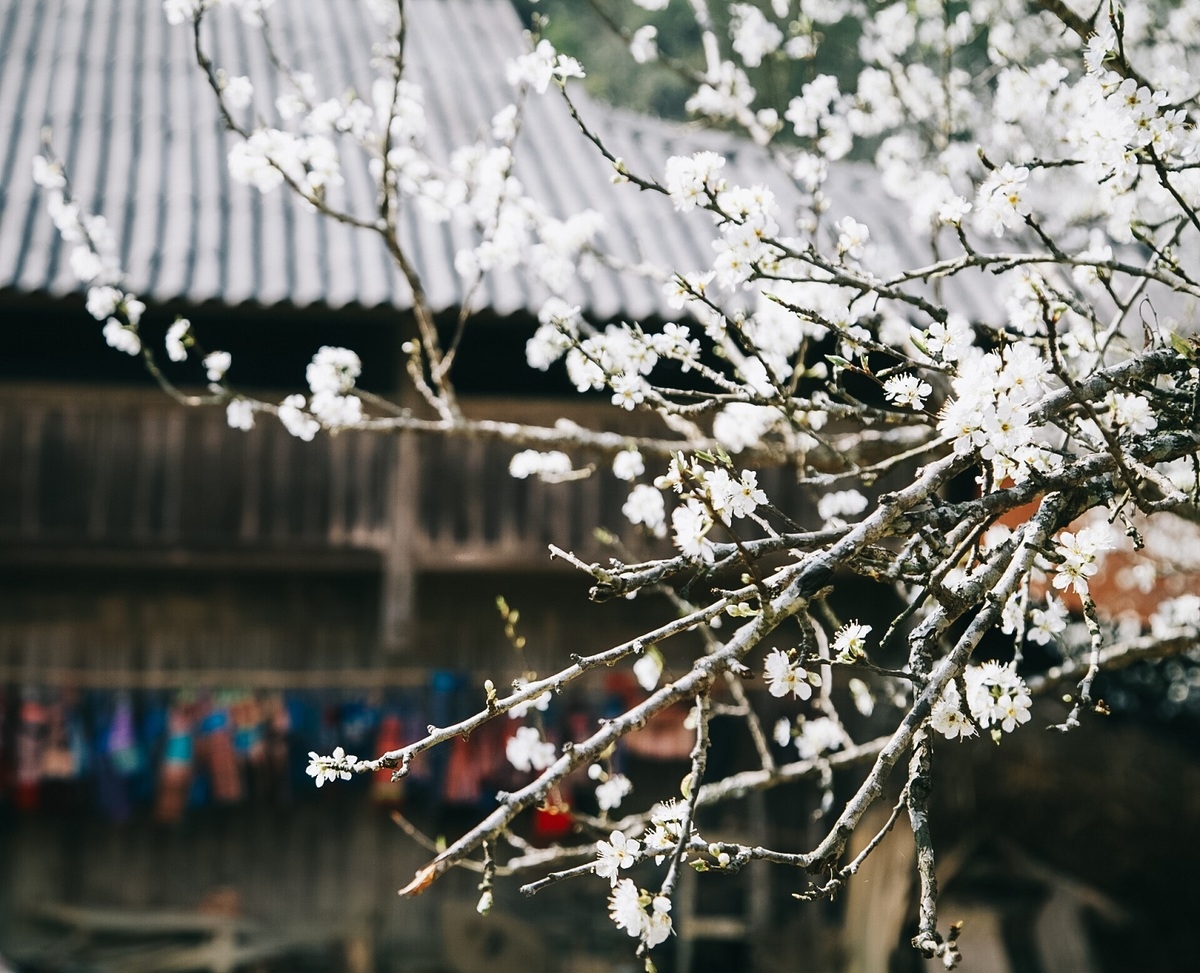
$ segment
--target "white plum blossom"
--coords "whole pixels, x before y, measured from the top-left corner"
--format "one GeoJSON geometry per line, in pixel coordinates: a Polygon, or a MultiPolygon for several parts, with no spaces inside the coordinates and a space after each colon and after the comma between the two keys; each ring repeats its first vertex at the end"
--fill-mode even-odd
{"type": "Polygon", "coordinates": [[[324,346],[319,349],[306,369],[306,380],[313,394],[325,391],[343,394],[353,388],[356,380],[361,373],[361,363],[357,354],[348,349],[331,346],[324,346]]]}
{"type": "Polygon", "coordinates": [[[253,86],[249,78],[244,76],[234,76],[226,79],[222,89],[222,93],[229,107],[235,110],[240,110],[249,106],[253,97],[253,86]]]}
{"type": "Polygon", "coordinates": [[[688,557],[711,563],[714,557],[712,542],[706,538],[713,526],[712,516],[697,499],[691,497],[686,503],[675,508],[671,519],[675,545],[688,557]]]}
{"type": "Polygon", "coordinates": [[[869,227],[847,216],[836,223],[835,228],[838,232],[837,249],[839,256],[843,255],[859,261],[864,255],[866,244],[870,241],[869,227]]]}
{"type": "Polygon", "coordinates": [[[945,322],[933,322],[923,335],[923,344],[928,353],[948,362],[960,361],[972,344],[973,333],[968,320],[958,315],[950,315],[945,322]]]}
{"type": "Polygon", "coordinates": [[[514,86],[527,85],[539,94],[544,94],[552,80],[564,80],[570,77],[583,78],[584,72],[578,61],[571,57],[559,54],[549,40],[544,38],[539,41],[534,50],[510,61],[506,68],[506,78],[509,84],[514,86]]]}
{"type": "Polygon", "coordinates": [[[844,732],[836,721],[828,717],[820,717],[813,719],[808,719],[803,721],[795,738],[795,743],[799,757],[803,760],[809,760],[837,749],[842,746],[846,739],[844,732]]]}
{"type": "Polygon", "coordinates": [[[252,401],[245,399],[233,399],[227,404],[226,411],[227,423],[230,428],[247,431],[254,427],[254,414],[256,410],[255,405],[252,401]]]}
{"type": "Polygon", "coordinates": [[[343,748],[339,746],[328,756],[322,756],[313,751],[309,751],[309,763],[306,769],[307,775],[314,778],[315,787],[321,788],[326,781],[343,780],[348,780],[352,778],[352,769],[358,762],[358,757],[346,754],[343,748]]]}
{"type": "Polygon", "coordinates": [[[1165,637],[1181,630],[1193,630],[1200,629],[1200,595],[1190,594],[1162,600],[1150,618],[1151,632],[1155,637],[1165,637]]]}
{"type": "Polygon", "coordinates": [[[812,693],[811,677],[807,672],[793,661],[788,654],[778,649],[772,649],[764,661],[764,676],[768,682],[768,689],[772,696],[781,697],[790,693],[797,699],[809,699],[812,693]]]}
{"type": "Polygon", "coordinates": [[[843,625],[836,634],[831,646],[833,652],[840,658],[852,660],[864,655],[866,648],[866,638],[872,630],[872,626],[853,621],[843,625]]]}
{"type": "Polygon", "coordinates": [[[1013,663],[1004,665],[994,662],[986,662],[981,665],[968,667],[963,675],[967,691],[967,703],[976,724],[982,728],[997,727],[1004,732],[1009,732],[1032,719],[1029,712],[1031,701],[1025,683],[1017,673],[1013,663]]]}
{"type": "Polygon", "coordinates": [[[723,408],[713,421],[713,434],[730,453],[738,453],[745,449],[759,444],[768,431],[777,424],[780,418],[779,412],[771,407],[754,405],[747,403],[731,403],[723,408]]]}
{"type": "MultiPolygon", "coordinates": [[[[614,774],[597,786],[595,790],[595,795],[599,809],[603,812],[614,810],[621,804],[623,800],[632,790],[632,785],[628,778],[621,774],[614,774]]],[[[635,851],[638,843],[634,842],[635,851]]]]}
{"type": "Polygon", "coordinates": [[[132,356],[141,353],[141,342],[135,330],[126,326],[114,318],[110,318],[101,330],[106,342],[110,347],[132,356]]]}
{"type": "Polygon", "coordinates": [[[126,318],[131,325],[136,326],[138,325],[145,310],[145,304],[131,295],[126,294],[121,306],[126,318]]]}
{"type": "Polygon", "coordinates": [[[609,901],[610,916],[617,928],[625,930],[631,937],[640,939],[646,948],[652,948],[667,939],[672,929],[670,913],[672,900],[662,895],[652,896],[641,892],[630,879],[621,879],[615,886],[609,901]]]}
{"type": "Polygon", "coordinates": [[[533,771],[540,772],[551,766],[556,758],[556,749],[553,743],[542,740],[539,730],[533,727],[523,726],[517,728],[515,734],[506,742],[506,758],[517,770],[526,772],[533,771]]]}
{"type": "Polygon", "coordinates": [[[642,689],[647,692],[651,692],[657,687],[663,671],[663,659],[658,650],[651,648],[645,652],[633,665],[634,675],[642,689]]]}
{"type": "Polygon", "coordinates": [[[1144,436],[1155,429],[1158,424],[1148,400],[1142,395],[1119,393],[1113,393],[1109,398],[1113,422],[1130,435],[1137,437],[1144,436]]]}
{"type": "Polygon", "coordinates": [[[733,49],[740,55],[743,63],[750,68],[759,66],[765,56],[778,50],[784,39],[783,32],[776,25],[769,21],[760,9],[745,3],[730,4],[730,31],[733,49]]]}
{"type": "Polygon", "coordinates": [[[677,210],[686,211],[707,203],[725,189],[725,183],[720,174],[726,160],[715,152],[699,152],[690,157],[674,156],[667,160],[665,171],[665,185],[677,210]]]}
{"type": "Polygon", "coordinates": [[[1030,624],[1025,636],[1032,642],[1044,645],[1051,643],[1055,637],[1066,631],[1068,615],[1066,607],[1061,600],[1049,594],[1045,608],[1033,608],[1029,615],[1030,624]]]}
{"type": "Polygon", "coordinates": [[[963,740],[975,734],[976,728],[967,715],[962,712],[960,694],[954,682],[950,682],[932,708],[930,716],[930,727],[947,739],[956,739],[963,740]]]}
{"type": "Polygon", "coordinates": [[[331,429],[355,425],[363,418],[362,403],[356,395],[341,395],[329,389],[323,389],[315,392],[310,398],[309,408],[312,413],[322,424],[331,429]]]}
{"type": "Polygon", "coordinates": [[[961,225],[963,220],[972,208],[972,204],[960,195],[952,194],[941,201],[936,212],[936,217],[939,222],[955,226],[961,225]]]}
{"type": "Polygon", "coordinates": [[[216,383],[222,380],[231,365],[232,357],[229,352],[221,351],[214,351],[205,356],[203,361],[208,381],[216,383]]]}
{"type": "Polygon", "coordinates": [[[97,286],[88,289],[86,306],[88,313],[97,320],[104,320],[115,315],[123,300],[124,296],[119,289],[109,286],[97,286]]]}
{"type": "Polygon", "coordinates": [[[640,64],[650,63],[658,59],[657,28],[653,25],[644,25],[633,32],[629,42],[630,53],[634,60],[640,64]]]}
{"type": "Polygon", "coordinates": [[[519,479],[525,479],[531,476],[552,481],[556,478],[570,474],[573,469],[570,457],[561,451],[555,450],[543,452],[531,449],[519,452],[510,460],[509,472],[512,477],[519,479]]]}
{"type": "Polygon", "coordinates": [[[626,449],[617,453],[613,460],[613,475],[619,479],[626,481],[631,481],[644,474],[645,466],[641,454],[635,449],[626,449]]]}
{"type": "Polygon", "coordinates": [[[622,513],[632,524],[641,524],[657,536],[665,536],[666,529],[665,510],[665,501],[659,489],[645,484],[639,484],[634,486],[622,507],[622,513]]]}
{"type": "Polygon", "coordinates": [[[320,424],[304,411],[307,406],[305,396],[298,394],[293,394],[286,397],[278,407],[277,413],[281,422],[291,435],[304,441],[312,441],[320,428],[320,424]]]}
{"type": "Polygon", "coordinates": [[[539,327],[526,346],[526,357],[530,366],[544,372],[571,347],[578,336],[582,316],[579,305],[569,305],[559,297],[551,297],[543,305],[539,312],[539,327]]]}
{"type": "Polygon", "coordinates": [[[921,380],[919,376],[908,374],[892,376],[885,380],[884,387],[887,400],[899,406],[919,410],[924,408],[924,400],[933,393],[932,386],[927,382],[921,380]]]}
{"type": "Polygon", "coordinates": [[[612,404],[629,411],[645,401],[646,394],[649,390],[649,385],[643,377],[635,373],[624,372],[611,378],[610,383],[613,393],[611,397],[612,404]]]}
{"type": "Polygon", "coordinates": [[[620,870],[630,868],[638,859],[641,848],[640,843],[619,831],[613,831],[608,841],[598,840],[596,844],[598,858],[593,870],[598,876],[609,879],[614,889],[620,879],[620,870]]]}
{"type": "Polygon", "coordinates": [[[653,854],[657,864],[661,864],[665,856],[675,848],[683,836],[683,823],[687,808],[672,799],[667,802],[655,805],[651,812],[651,827],[643,834],[643,846],[647,854],[653,854]]]}
{"type": "Polygon", "coordinates": [[[640,938],[645,921],[645,913],[640,900],[641,894],[631,879],[622,879],[614,884],[612,895],[609,900],[610,916],[617,927],[626,931],[633,937],[640,938]]]}
{"type": "Polygon", "coordinates": [[[1005,163],[990,173],[979,188],[974,206],[976,229],[983,233],[991,233],[999,238],[1005,231],[1023,225],[1025,216],[1031,212],[1031,207],[1026,197],[1026,184],[1030,173],[1027,167],[1005,163]]]}
{"type": "Polygon", "coordinates": [[[69,260],[71,269],[76,278],[83,282],[90,282],[101,276],[104,269],[103,260],[88,246],[77,246],[71,252],[69,260]]]}
{"type": "Polygon", "coordinates": [[[188,355],[187,351],[189,334],[191,325],[189,320],[185,318],[179,318],[168,328],[165,338],[165,345],[169,359],[174,362],[181,362],[186,360],[188,355]]]}
{"type": "Polygon", "coordinates": [[[1031,701],[1028,695],[1012,695],[1004,694],[997,699],[993,708],[993,712],[1003,731],[1010,732],[1020,725],[1027,722],[1031,719],[1030,709],[1031,701]]]}
{"type": "Polygon", "coordinates": [[[203,7],[207,0],[163,0],[163,7],[168,23],[173,26],[181,25],[186,20],[191,20],[203,7]]]}
{"type": "Polygon", "coordinates": [[[865,510],[868,504],[868,499],[856,490],[846,490],[827,493],[821,497],[818,503],[818,514],[824,522],[833,522],[848,517],[853,517],[865,510]]]}
{"type": "Polygon", "coordinates": [[[251,185],[264,194],[272,191],[288,180],[307,196],[311,196],[329,187],[342,183],[339,157],[335,145],[327,137],[298,135],[281,129],[263,128],[252,133],[249,138],[235,143],[228,156],[229,174],[235,181],[251,185]]]}
{"type": "Polygon", "coordinates": [[[53,163],[40,153],[32,157],[32,177],[35,184],[52,192],[58,192],[66,188],[66,180],[61,165],[53,163]]]}

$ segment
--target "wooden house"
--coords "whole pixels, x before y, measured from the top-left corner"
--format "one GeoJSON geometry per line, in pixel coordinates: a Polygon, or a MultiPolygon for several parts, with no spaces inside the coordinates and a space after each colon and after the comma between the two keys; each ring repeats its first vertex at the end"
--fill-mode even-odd
{"type": "MultiPolygon", "coordinates": [[[[501,897],[491,926],[473,919],[474,877],[451,876],[444,895],[396,903],[395,890],[427,854],[390,820],[396,806],[435,829],[452,829],[480,806],[505,772],[501,747],[483,767],[455,750],[429,761],[399,795],[380,780],[315,790],[303,772],[307,749],[371,751],[478,701],[483,675],[503,679],[621,639],[643,624],[649,605],[589,606],[584,581],[546,556],[549,542],[598,558],[597,527],[620,528],[624,488],[605,473],[558,486],[508,476],[512,447],[482,440],[339,434],[304,443],[264,419],[247,433],[228,429],[223,411],[180,409],[147,380],[139,364],[107,349],[77,290],[28,168],[48,126],[83,206],[108,216],[129,281],[161,328],[184,313],[210,345],[231,351],[236,383],[281,397],[301,382],[306,360],[324,343],[353,347],[364,360],[363,387],[403,396],[402,342],[412,334],[411,297],[376,240],[308,213],[281,193],[263,196],[228,179],[220,120],[191,56],[187,31],[168,28],[158,4],[117,0],[0,0],[0,818],[0,953],[24,951],[33,968],[60,969],[102,956],[109,970],[230,969],[261,963],[322,963],[357,970],[609,970],[629,955],[598,911],[577,912],[571,891],[527,904],[501,897]],[[497,595],[520,610],[524,653],[514,651],[495,607],[497,595]]],[[[508,0],[410,0],[410,71],[425,90],[440,150],[471,140],[508,98],[504,62],[525,49],[521,26],[508,0]]],[[[530,101],[516,171],[558,213],[599,209],[608,248],[687,269],[705,264],[708,240],[652,216],[654,201],[611,190],[608,165],[580,138],[561,102],[530,101]]],[[[601,424],[612,411],[523,366],[523,347],[544,294],[517,275],[495,274],[479,294],[458,374],[466,408],[488,417],[601,424]]],[[[278,0],[271,9],[281,50],[321,81],[363,84],[372,23],[333,0],[278,0]]],[[[634,169],[656,172],[669,155],[701,146],[692,132],[579,98],[580,109],[634,169]]],[[[567,294],[594,321],[671,317],[659,285],[597,269],[567,294]]],[[[451,321],[462,299],[454,258],[466,231],[412,221],[403,228],[436,312],[451,321]]],[[[902,261],[915,249],[900,216],[861,169],[837,173],[830,193],[902,261]]],[[[756,879],[751,920],[700,923],[681,951],[698,964],[725,954],[694,945],[708,938],[744,941],[768,910],[756,879]]],[[[235,17],[213,17],[211,41],[219,57],[261,66],[235,17]]],[[[587,694],[556,702],[556,720],[599,715],[624,689],[601,681],[587,694]]],[[[770,179],[759,151],[715,135],[741,182],[770,179]]],[[[346,172],[348,198],[371,200],[364,173],[346,172]]],[[[959,304],[983,317],[988,293],[965,290],[959,304]]]]}

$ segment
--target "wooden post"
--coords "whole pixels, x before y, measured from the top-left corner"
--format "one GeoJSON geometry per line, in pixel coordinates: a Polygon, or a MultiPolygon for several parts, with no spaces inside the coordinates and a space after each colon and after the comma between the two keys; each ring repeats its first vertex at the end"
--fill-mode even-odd
{"type": "Polygon", "coordinates": [[[413,433],[403,433],[398,436],[393,458],[386,530],[386,544],[383,554],[380,631],[380,646],[385,655],[404,651],[411,646],[413,625],[415,621],[414,607],[416,579],[414,542],[418,525],[419,479],[420,474],[417,444],[413,433]]]}

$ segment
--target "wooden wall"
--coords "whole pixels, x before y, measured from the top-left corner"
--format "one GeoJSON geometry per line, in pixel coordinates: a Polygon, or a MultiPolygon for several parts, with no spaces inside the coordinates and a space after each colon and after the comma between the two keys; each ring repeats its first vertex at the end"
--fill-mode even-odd
{"type": "MultiPolygon", "coordinates": [[[[291,437],[275,419],[263,416],[249,433],[230,430],[220,408],[185,409],[155,390],[9,385],[0,388],[0,557],[12,563],[113,563],[123,558],[139,566],[154,561],[182,566],[254,564],[291,571],[305,565],[360,567],[393,546],[392,529],[402,521],[413,533],[403,541],[416,569],[541,568],[548,564],[548,542],[596,554],[595,527],[617,528],[634,547],[644,547],[619,512],[629,488],[604,472],[575,484],[553,485],[510,478],[506,468],[516,449],[498,442],[423,436],[400,464],[397,436],[347,432],[306,443],[291,437]],[[411,479],[411,489],[396,489],[397,470],[411,479]],[[399,518],[396,503],[411,505],[409,516],[399,518]]],[[[533,410],[535,419],[552,423],[559,410],[544,403],[533,410]]],[[[483,406],[489,414],[520,411],[519,402],[483,406]]]]}

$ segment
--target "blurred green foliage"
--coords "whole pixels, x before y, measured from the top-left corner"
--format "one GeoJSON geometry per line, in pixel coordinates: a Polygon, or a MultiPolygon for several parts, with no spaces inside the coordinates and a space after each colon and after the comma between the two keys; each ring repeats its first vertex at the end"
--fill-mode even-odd
{"type": "MultiPolygon", "coordinates": [[[[587,72],[586,86],[590,94],[609,103],[668,118],[686,118],[685,103],[696,86],[662,63],[639,65],[633,60],[625,43],[588,0],[512,0],[524,20],[532,26],[535,16],[547,20],[542,33],[561,51],[581,59],[587,72]]],[[[803,84],[819,73],[835,74],[844,90],[853,90],[860,64],[857,55],[858,23],[848,21],[821,28],[817,55],[809,60],[793,61],[780,54],[766,59],[761,67],[749,71],[750,80],[759,93],[758,106],[772,105],[782,112],[803,84]]],[[[699,71],[704,67],[700,36],[688,2],[674,2],[663,11],[648,12],[629,0],[599,0],[610,19],[632,30],[649,23],[658,28],[658,46],[664,55],[699,71]]],[[[730,55],[728,4],[712,3],[711,10],[724,55],[730,55]]],[[[786,32],[803,29],[799,24],[780,24],[786,32]]],[[[770,0],[755,0],[769,14],[770,0]]]]}

